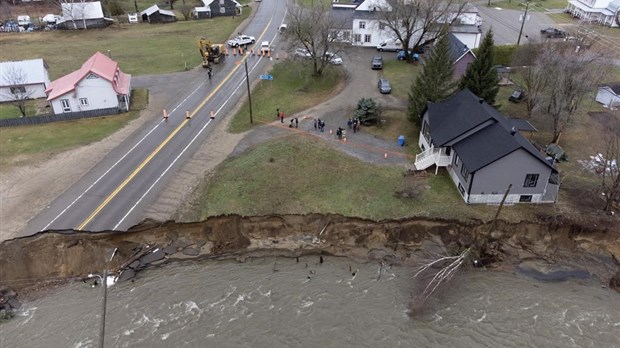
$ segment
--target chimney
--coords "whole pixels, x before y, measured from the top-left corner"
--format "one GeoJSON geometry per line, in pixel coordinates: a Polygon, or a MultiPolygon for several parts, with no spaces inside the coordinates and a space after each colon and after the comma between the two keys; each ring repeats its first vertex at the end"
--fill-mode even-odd
{"type": "Polygon", "coordinates": [[[514,126],[513,126],[510,131],[511,135],[514,136],[516,132],[516,130],[514,126]]]}

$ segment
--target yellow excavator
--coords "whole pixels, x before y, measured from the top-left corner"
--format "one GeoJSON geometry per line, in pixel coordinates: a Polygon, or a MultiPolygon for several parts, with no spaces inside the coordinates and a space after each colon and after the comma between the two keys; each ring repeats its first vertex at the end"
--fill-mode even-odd
{"type": "Polygon", "coordinates": [[[225,57],[224,52],[224,44],[213,44],[204,37],[197,40],[197,46],[199,47],[200,53],[202,57],[202,64],[203,68],[209,68],[211,65],[211,63],[219,64],[225,57]]]}

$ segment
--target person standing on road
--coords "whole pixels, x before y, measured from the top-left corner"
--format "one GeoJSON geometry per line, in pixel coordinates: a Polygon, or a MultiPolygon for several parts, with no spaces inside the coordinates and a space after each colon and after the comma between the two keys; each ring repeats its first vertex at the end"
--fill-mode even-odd
{"type": "Polygon", "coordinates": [[[280,110],[278,107],[276,110],[276,119],[279,119],[280,117],[280,110]]]}
{"type": "Polygon", "coordinates": [[[298,119],[296,116],[294,119],[295,124],[295,128],[298,128],[298,119]]]}
{"type": "Polygon", "coordinates": [[[317,119],[315,118],[314,117],[313,121],[315,132],[317,129],[317,119]]]}
{"type": "Polygon", "coordinates": [[[284,124],[284,121],[285,115],[283,111],[279,111],[279,116],[282,124],[283,122],[284,124]]]}

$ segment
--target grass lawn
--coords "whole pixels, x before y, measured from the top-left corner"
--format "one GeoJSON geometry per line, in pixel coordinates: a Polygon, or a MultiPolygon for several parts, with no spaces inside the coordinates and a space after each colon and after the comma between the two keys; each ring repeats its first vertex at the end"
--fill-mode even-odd
{"type": "MultiPolygon", "coordinates": [[[[0,106],[0,119],[15,118],[22,117],[21,113],[17,107],[11,103],[2,103],[0,106]]],[[[36,111],[34,99],[26,102],[26,115],[29,116],[34,115],[36,111]]]]}
{"type": "Polygon", "coordinates": [[[294,136],[263,144],[238,157],[230,158],[223,162],[199,189],[198,202],[192,205],[199,210],[182,213],[189,218],[204,219],[210,216],[225,214],[257,215],[274,214],[333,213],[375,219],[397,218],[415,216],[491,219],[496,207],[466,205],[447,175],[430,176],[424,179],[416,179],[402,176],[402,168],[369,165],[352,157],[347,156],[314,138],[294,136]],[[395,196],[395,192],[404,190],[411,193],[415,198],[400,198],[395,196]]]}
{"type": "Polygon", "coordinates": [[[186,66],[191,68],[200,64],[201,60],[196,44],[196,39],[205,35],[214,42],[224,42],[244,18],[248,17],[252,9],[248,7],[243,9],[243,15],[238,17],[220,17],[209,20],[182,21],[166,24],[128,24],[116,25],[103,29],[36,32],[0,35],[0,47],[4,48],[2,52],[2,60],[17,60],[43,58],[49,66],[49,73],[52,80],[78,69],[85,61],[97,51],[107,54],[109,50],[113,59],[117,61],[124,72],[135,75],[167,73],[184,70],[186,66]]]}
{"type": "MultiPolygon", "coordinates": [[[[566,0],[542,0],[534,4],[533,2],[530,6],[531,11],[539,12],[543,12],[549,9],[564,9],[566,6],[566,0]]],[[[525,10],[525,1],[515,0],[503,0],[501,1],[491,1],[491,7],[498,7],[504,9],[525,10]]]]}
{"type": "Polygon", "coordinates": [[[132,94],[132,103],[130,112],[118,115],[52,123],[32,126],[10,127],[0,127],[0,168],[4,169],[13,165],[31,163],[41,158],[45,158],[66,150],[98,141],[112,134],[126,125],[129,121],[138,117],[140,110],[144,109],[148,102],[148,90],[134,90],[132,94]]]}
{"type": "MultiPolygon", "coordinates": [[[[311,77],[311,68],[308,63],[300,60],[291,59],[274,65],[270,73],[273,77],[272,81],[261,81],[252,92],[253,125],[256,126],[276,121],[276,109],[279,108],[289,115],[304,110],[325,100],[333,93],[342,87],[344,76],[342,69],[331,65],[327,66],[321,78],[311,77]]],[[[252,128],[249,122],[249,104],[246,97],[243,105],[233,118],[229,126],[229,132],[238,133],[246,131],[252,128]]]]}
{"type": "Polygon", "coordinates": [[[406,110],[388,109],[382,112],[381,117],[382,122],[378,125],[374,127],[365,127],[364,132],[386,140],[393,141],[401,135],[405,135],[406,152],[410,155],[414,155],[420,153],[421,151],[417,145],[417,141],[419,136],[419,127],[408,120],[406,110]]]}
{"type": "Polygon", "coordinates": [[[390,81],[392,88],[392,94],[399,99],[407,100],[409,92],[415,76],[422,71],[422,67],[421,63],[412,63],[410,64],[403,61],[393,60],[386,60],[384,63],[383,76],[390,81]]]}

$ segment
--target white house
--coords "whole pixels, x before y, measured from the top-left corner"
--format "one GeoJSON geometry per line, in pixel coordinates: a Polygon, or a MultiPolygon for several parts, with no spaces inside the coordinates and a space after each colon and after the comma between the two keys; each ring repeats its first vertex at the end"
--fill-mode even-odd
{"type": "Polygon", "coordinates": [[[117,63],[102,53],[97,52],[83,64],[80,69],[53,81],[47,91],[47,100],[56,114],[103,109],[111,109],[128,111],[129,109],[131,75],[126,74],[121,71],[117,63]]]}
{"type": "Polygon", "coordinates": [[[611,84],[599,86],[597,95],[595,100],[600,103],[607,107],[614,108],[620,107],[620,83],[615,84],[611,84]]]}
{"type": "Polygon", "coordinates": [[[60,20],[57,21],[56,26],[61,29],[77,29],[100,28],[110,25],[113,21],[112,19],[104,17],[102,6],[100,1],[88,2],[63,2],[61,4],[62,14],[60,20]]]}
{"type": "MultiPolygon", "coordinates": [[[[380,11],[391,11],[392,9],[387,0],[366,0],[360,3],[344,3],[336,0],[332,5],[332,10],[330,14],[340,25],[340,28],[333,28],[339,31],[338,35],[341,41],[350,41],[353,45],[367,47],[374,47],[388,39],[395,39],[394,32],[383,23],[380,11]],[[348,17],[351,24],[344,25],[340,23],[348,17]]],[[[451,27],[451,32],[461,41],[471,48],[476,48],[480,45],[481,35],[479,27],[481,24],[481,19],[475,6],[469,4],[464,7],[451,27]]],[[[455,14],[444,20],[448,21],[452,21],[456,14],[455,14]]],[[[413,40],[417,41],[418,37],[413,37],[413,40]]]]}
{"type": "Polygon", "coordinates": [[[613,27],[620,27],[620,0],[569,0],[566,8],[566,12],[570,13],[572,16],[589,22],[598,23],[602,25],[613,27]]]}
{"type": "Polygon", "coordinates": [[[47,70],[48,66],[43,59],[34,59],[32,60],[0,62],[0,102],[22,99],[20,96],[24,96],[33,99],[46,97],[45,91],[50,84],[49,76],[47,70]]]}

